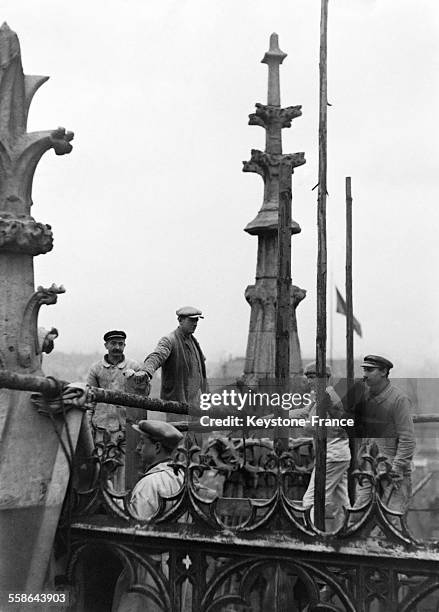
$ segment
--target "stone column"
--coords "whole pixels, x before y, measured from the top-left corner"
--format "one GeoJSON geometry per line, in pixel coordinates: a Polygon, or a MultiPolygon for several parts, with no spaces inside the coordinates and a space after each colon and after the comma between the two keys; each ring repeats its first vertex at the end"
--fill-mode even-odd
{"type": "MultiPolygon", "coordinates": [[[[281,160],[289,160],[292,169],[305,163],[304,153],[282,155],[282,128],[291,127],[292,120],[301,115],[301,106],[280,108],[280,95],[279,66],[287,55],[279,49],[277,33],[270,36],[270,48],[261,62],[268,64],[268,88],[267,105],[256,103],[256,112],[249,116],[249,124],[263,127],[266,131],[266,151],[252,150],[250,161],[244,162],[243,171],[254,172],[262,176],[264,183],[264,194],[262,206],[255,219],[246,226],[245,231],[258,237],[258,248],[255,284],[247,287],[245,296],[251,308],[250,323],[244,374],[244,381],[250,385],[256,385],[263,379],[273,379],[275,370],[275,342],[278,214],[279,204],[279,170],[281,160]]],[[[291,290],[292,312],[290,335],[290,369],[292,377],[302,371],[300,345],[297,328],[296,308],[307,292],[293,285],[291,290]]],[[[296,222],[291,222],[291,234],[297,234],[302,230],[296,222]]]]}
{"type": "MultiPolygon", "coordinates": [[[[51,251],[53,239],[50,225],[36,221],[31,215],[33,175],[43,153],[53,148],[57,156],[71,152],[73,133],[58,129],[27,133],[28,108],[36,91],[49,77],[23,75],[19,40],[5,22],[0,29],[0,351],[0,368],[28,374],[41,374],[41,347],[38,342],[37,327],[38,312],[42,304],[54,304],[64,287],[34,288],[33,257],[51,251]]],[[[0,592],[41,592],[69,475],[69,468],[50,418],[38,413],[31,403],[29,393],[0,390],[0,551],[0,592]]],[[[71,437],[75,445],[81,418],[79,412],[69,415],[71,437]]],[[[62,419],[57,419],[60,435],[66,439],[66,429],[62,419]]]]}

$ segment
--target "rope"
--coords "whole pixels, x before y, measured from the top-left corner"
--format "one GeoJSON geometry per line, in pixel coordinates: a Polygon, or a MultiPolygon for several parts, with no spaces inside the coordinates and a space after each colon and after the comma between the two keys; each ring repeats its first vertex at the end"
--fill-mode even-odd
{"type": "MultiPolygon", "coordinates": [[[[66,531],[65,544],[67,557],[70,557],[71,551],[71,529],[74,500],[74,493],[72,485],[72,480],[77,468],[76,461],[75,450],[71,432],[67,418],[67,414],[70,409],[74,407],[79,409],[85,413],[87,409],[87,405],[80,405],[77,401],[73,404],[70,400],[67,406],[63,399],[62,394],[66,387],[58,382],[54,377],[46,377],[51,379],[56,383],[57,389],[57,393],[56,397],[50,399],[41,393],[35,393],[31,395],[31,401],[37,409],[40,414],[49,418],[66,459],[69,469],[69,481],[67,486],[66,505],[66,531]],[[61,427],[56,417],[62,417],[63,422],[61,427]],[[62,430],[65,426],[65,434],[67,445],[63,437],[62,430]]],[[[83,390],[78,389],[77,397],[83,394],[83,390]]]]}

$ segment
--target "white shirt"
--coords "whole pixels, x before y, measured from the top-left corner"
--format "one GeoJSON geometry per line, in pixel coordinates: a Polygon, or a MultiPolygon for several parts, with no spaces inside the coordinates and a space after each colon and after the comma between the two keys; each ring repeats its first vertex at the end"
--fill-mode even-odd
{"type": "Polygon", "coordinates": [[[168,464],[169,459],[150,468],[147,472],[138,482],[133,489],[130,501],[130,511],[138,518],[144,520],[150,519],[157,511],[160,505],[160,497],[167,497],[176,494],[183,487],[184,480],[182,472],[175,474],[174,470],[168,464]]]}
{"type": "MultiPolygon", "coordinates": [[[[327,462],[333,462],[350,461],[351,457],[348,435],[342,427],[331,426],[327,428],[327,462]]],[[[314,402],[305,408],[294,409],[289,411],[289,416],[295,418],[302,418],[309,419],[316,414],[317,405],[315,399],[315,393],[311,391],[311,396],[314,402]]],[[[325,391],[329,396],[333,405],[342,408],[342,403],[340,398],[335,391],[332,386],[328,386],[325,391]]],[[[316,432],[315,427],[308,426],[304,428],[305,432],[314,436],[316,432]]]]}

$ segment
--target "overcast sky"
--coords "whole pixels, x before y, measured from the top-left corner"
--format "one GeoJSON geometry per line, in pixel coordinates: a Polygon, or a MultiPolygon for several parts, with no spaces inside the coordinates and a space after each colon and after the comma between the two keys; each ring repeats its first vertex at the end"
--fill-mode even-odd
{"type": "MultiPolygon", "coordinates": [[[[57,350],[100,351],[103,332],[114,327],[127,329],[129,355],[138,356],[151,350],[159,337],[175,327],[175,310],[182,305],[196,305],[207,314],[196,333],[209,360],[245,355],[250,310],[244,298],[245,286],[254,282],[257,238],[242,231],[262,205],[263,183],[259,176],[242,172],[242,161],[249,159],[251,148],[264,149],[264,129],[246,124],[256,102],[266,102],[267,66],[260,63],[272,32],[278,32],[281,49],[289,54],[281,68],[281,93],[283,106],[302,104],[303,115],[283,132],[284,153],[305,152],[307,165],[297,168],[293,180],[293,214],[303,231],[293,239],[293,281],[309,293],[298,309],[299,332],[304,355],[315,351],[316,217],[317,184],[319,0],[104,0],[65,2],[58,0],[3,0],[2,17],[20,37],[25,74],[49,74],[51,78],[36,95],[29,116],[29,131],[63,126],[76,133],[71,155],[58,158],[50,151],[40,163],[33,182],[34,217],[53,226],[55,243],[52,253],[35,258],[35,284],[63,283],[67,290],[56,305],[41,310],[40,322],[60,328],[57,350]]],[[[328,111],[328,239],[329,275],[344,293],[344,176],[352,176],[354,203],[354,306],[364,331],[363,339],[356,338],[356,354],[381,353],[396,361],[395,375],[425,364],[432,375],[439,366],[439,284],[436,271],[439,263],[439,118],[439,2],[431,0],[330,0],[328,70],[330,107],[328,111]]],[[[334,354],[341,356],[344,350],[344,317],[334,314],[334,354]]]]}

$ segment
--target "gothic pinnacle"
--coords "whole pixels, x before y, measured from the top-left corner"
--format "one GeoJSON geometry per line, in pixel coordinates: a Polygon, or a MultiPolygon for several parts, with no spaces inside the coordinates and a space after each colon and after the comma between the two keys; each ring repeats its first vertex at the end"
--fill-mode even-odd
{"type": "Polygon", "coordinates": [[[278,36],[276,33],[272,33],[270,37],[270,44],[269,51],[266,52],[261,62],[268,64],[268,84],[267,105],[280,106],[280,91],[279,66],[288,55],[280,50],[278,40],[278,36]]]}

